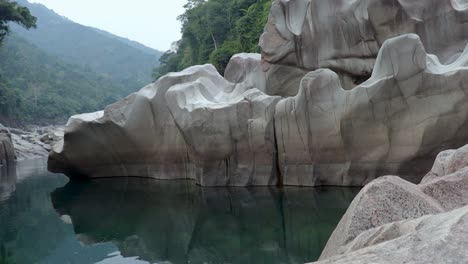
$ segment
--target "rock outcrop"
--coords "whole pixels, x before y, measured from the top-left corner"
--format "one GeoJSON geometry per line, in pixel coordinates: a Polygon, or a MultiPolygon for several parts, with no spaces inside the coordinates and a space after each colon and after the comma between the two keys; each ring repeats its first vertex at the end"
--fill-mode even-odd
{"type": "MultiPolygon", "coordinates": [[[[342,90],[337,74],[324,68],[307,74],[302,80],[298,94],[290,98],[268,95],[253,86],[255,82],[247,81],[237,84],[225,81],[211,65],[196,66],[179,73],[172,73],[121,101],[108,107],[102,112],[72,117],[67,125],[64,146],[59,145],[51,155],[49,161],[51,170],[94,177],[123,176],[142,176],[163,179],[190,178],[205,186],[233,185],[237,186],[286,184],[306,186],[329,185],[360,186],[383,174],[422,175],[438,152],[448,146],[459,146],[467,137],[468,121],[467,71],[468,51],[450,65],[441,65],[435,56],[427,55],[417,35],[407,35],[387,41],[381,49],[373,75],[369,80],[350,91],[342,90]]],[[[242,61],[235,57],[232,62],[248,69],[255,63],[242,61]]],[[[254,70],[246,70],[260,80],[254,70]]],[[[247,80],[237,75],[236,80],[247,80]]]]}
{"type": "Polygon", "coordinates": [[[382,175],[398,175],[417,184],[429,169],[437,154],[443,150],[462,146],[468,139],[468,24],[464,22],[468,14],[468,6],[462,1],[396,1],[348,1],[274,0],[266,29],[260,41],[263,54],[239,54],[232,57],[223,79],[211,65],[195,66],[178,73],[171,73],[139,91],[97,113],[80,115],[71,118],[65,132],[65,139],[56,146],[49,157],[49,170],[84,177],[144,176],[159,179],[195,179],[199,184],[207,186],[289,185],[308,186],[332,185],[347,186],[362,186],[382,175]]]}
{"type": "Polygon", "coordinates": [[[54,171],[90,176],[95,178],[114,176],[142,176],[160,179],[196,179],[198,183],[207,186],[222,186],[273,185],[277,184],[275,143],[273,121],[275,106],[280,97],[269,96],[254,88],[247,82],[236,84],[226,81],[211,64],[192,67],[179,73],[173,73],[163,77],[155,83],[144,88],[139,92],[131,95],[122,101],[108,107],[102,112],[72,117],[67,125],[64,145],[58,144],[49,158],[49,167],[54,171]]]}
{"type": "Polygon", "coordinates": [[[15,161],[16,156],[15,155],[15,150],[12,141],[12,137],[10,132],[7,128],[0,124],[0,166],[5,165],[14,161],[15,161]]]}
{"type": "Polygon", "coordinates": [[[47,157],[52,148],[55,143],[62,140],[64,136],[64,126],[48,126],[46,127],[29,127],[24,129],[14,128],[10,128],[11,136],[12,141],[15,149],[17,161],[35,159],[47,157]]]}
{"type": "Polygon", "coordinates": [[[348,90],[356,86],[369,77],[373,70],[376,58],[384,42],[391,38],[410,33],[419,35],[427,51],[438,56],[443,63],[450,63],[456,59],[465,47],[468,36],[468,25],[465,21],[468,11],[466,1],[460,0],[443,1],[435,0],[412,1],[408,0],[351,0],[322,1],[310,0],[274,0],[272,6],[271,13],[260,42],[265,62],[272,65],[284,65],[312,71],[321,68],[327,68],[337,72],[344,88],[348,90]]]}
{"type": "Polygon", "coordinates": [[[468,261],[468,251],[464,250],[468,245],[468,146],[455,150],[443,151],[438,157],[431,172],[427,174],[420,185],[416,185],[393,176],[380,178],[372,182],[362,189],[350,206],[330,238],[322,254],[320,263],[455,263],[464,263],[468,261]]]}
{"type": "Polygon", "coordinates": [[[459,59],[448,65],[442,65],[433,55],[427,55],[422,44],[416,35],[405,35],[387,41],[381,49],[371,78],[354,89],[347,91],[342,88],[338,75],[330,70],[322,69],[309,73],[302,79],[299,93],[294,97],[281,100],[276,108],[275,125],[278,144],[279,167],[283,176],[285,184],[298,185],[319,185],[324,184],[360,186],[381,175],[396,174],[416,182],[428,170],[438,152],[452,146],[459,147],[468,139],[468,107],[467,82],[468,48],[459,59]]]}

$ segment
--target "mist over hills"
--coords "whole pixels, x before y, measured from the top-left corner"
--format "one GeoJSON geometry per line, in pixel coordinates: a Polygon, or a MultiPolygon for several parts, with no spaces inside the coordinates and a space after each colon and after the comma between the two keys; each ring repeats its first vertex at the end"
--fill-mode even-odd
{"type": "Polygon", "coordinates": [[[0,122],[15,126],[29,123],[45,124],[57,122],[63,122],[71,115],[79,113],[99,110],[109,104],[138,90],[152,81],[151,74],[152,69],[158,65],[161,52],[145,46],[137,42],[111,34],[96,28],[84,26],[74,22],[60,15],[40,4],[33,4],[23,0],[18,0],[19,4],[28,7],[33,15],[37,17],[37,29],[26,30],[15,24],[11,24],[11,32],[5,41],[0,46],[0,122]]]}
{"type": "Polygon", "coordinates": [[[121,82],[132,90],[140,88],[151,81],[151,72],[154,67],[158,65],[158,60],[161,52],[150,48],[136,42],[109,33],[98,29],[81,25],[61,16],[43,5],[30,3],[25,0],[20,0],[19,3],[29,8],[32,14],[38,18],[36,30],[26,30],[19,26],[13,24],[13,31],[33,44],[49,53],[57,56],[67,62],[87,67],[115,81],[121,82]]]}

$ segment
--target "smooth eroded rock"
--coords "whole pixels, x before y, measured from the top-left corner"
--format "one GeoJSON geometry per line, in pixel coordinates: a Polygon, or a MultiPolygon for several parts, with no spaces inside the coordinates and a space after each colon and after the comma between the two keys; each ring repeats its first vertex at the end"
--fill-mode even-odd
{"type": "Polygon", "coordinates": [[[467,141],[468,121],[468,69],[468,49],[455,61],[448,65],[442,65],[435,56],[427,54],[422,43],[417,35],[411,34],[387,40],[378,54],[374,71],[370,79],[353,89],[348,91],[343,89],[338,75],[329,69],[321,69],[308,73],[302,80],[297,96],[281,100],[276,107],[275,122],[280,170],[286,185],[328,185],[361,186],[382,175],[398,175],[413,182],[419,182],[424,174],[429,170],[437,154],[450,146],[459,148],[467,141]]]}
{"type": "Polygon", "coordinates": [[[263,35],[260,40],[260,46],[266,64],[287,65],[312,71],[321,68],[328,68],[338,73],[345,89],[351,89],[369,77],[373,70],[375,60],[383,43],[391,38],[410,33],[418,34],[429,53],[438,55],[445,64],[454,60],[464,49],[468,35],[468,25],[465,21],[468,14],[468,8],[465,1],[459,0],[455,1],[423,0],[419,1],[383,0],[370,1],[364,0],[344,0],[330,1],[308,0],[274,0],[272,6],[270,16],[263,35]]]}
{"type": "Polygon", "coordinates": [[[136,176],[160,179],[196,179],[199,184],[206,186],[230,186],[273,185],[277,184],[276,151],[273,124],[273,118],[276,104],[280,98],[269,96],[254,87],[251,82],[231,83],[220,76],[212,65],[204,65],[189,68],[179,73],[171,73],[123,100],[107,107],[104,111],[71,117],[67,125],[64,141],[56,145],[49,159],[49,167],[52,171],[93,178],[121,176],[136,176]]]}

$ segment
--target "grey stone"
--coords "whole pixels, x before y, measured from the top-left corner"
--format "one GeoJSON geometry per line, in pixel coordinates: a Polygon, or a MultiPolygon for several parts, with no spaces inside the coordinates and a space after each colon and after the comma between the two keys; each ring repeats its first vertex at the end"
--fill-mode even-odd
{"type": "Polygon", "coordinates": [[[296,96],[281,100],[276,107],[275,122],[280,170],[286,185],[328,185],[361,186],[382,175],[398,175],[414,182],[419,182],[424,174],[429,170],[437,153],[450,146],[459,147],[467,141],[468,121],[468,94],[465,87],[468,82],[468,49],[456,61],[449,65],[441,65],[433,55],[427,55],[418,36],[413,34],[397,37],[386,41],[379,53],[374,71],[370,79],[350,91],[342,89],[338,75],[329,69],[320,69],[309,73],[302,79],[299,92],[296,96]]]}
{"type": "Polygon", "coordinates": [[[13,162],[16,158],[14,146],[12,140],[12,136],[9,130],[4,126],[0,124],[0,166],[5,165],[5,166],[9,163],[13,162]]]}
{"type": "Polygon", "coordinates": [[[280,98],[269,96],[257,89],[248,81],[236,84],[225,80],[211,64],[189,68],[179,73],[173,73],[165,76],[153,84],[100,112],[72,117],[67,125],[65,133],[65,141],[57,145],[49,158],[49,168],[54,171],[67,173],[73,175],[84,175],[94,178],[114,176],[141,176],[159,179],[178,179],[182,178],[195,179],[200,184],[206,186],[230,186],[273,185],[277,184],[276,154],[273,124],[273,118],[276,104],[280,98]],[[90,139],[83,142],[84,137],[90,139]]]}
{"type": "Polygon", "coordinates": [[[362,233],[353,241],[348,245],[342,254],[320,261],[313,263],[320,264],[347,264],[352,263],[357,264],[361,263],[398,264],[421,264],[432,263],[449,264],[468,263],[468,219],[468,205],[456,210],[441,214],[425,216],[417,219],[390,223],[379,227],[374,228],[362,233]]]}
{"type": "Polygon", "coordinates": [[[260,44],[263,54],[241,54],[233,56],[223,79],[211,65],[195,66],[178,73],[171,73],[137,92],[97,113],[80,115],[71,118],[65,131],[65,139],[56,146],[49,156],[49,170],[75,176],[96,177],[140,176],[161,179],[195,179],[202,185],[270,185],[277,184],[305,186],[335,185],[344,186],[361,186],[383,175],[398,175],[415,183],[422,179],[441,150],[461,147],[468,139],[468,49],[464,50],[468,36],[465,20],[468,8],[460,1],[383,1],[347,1],[275,0],[260,44]]]}
{"type": "Polygon", "coordinates": [[[390,38],[410,33],[414,33],[420,36],[428,52],[439,56],[444,63],[452,62],[464,49],[468,35],[468,26],[465,22],[468,12],[465,1],[421,0],[423,1],[379,0],[372,1],[362,0],[351,1],[347,0],[326,1],[304,0],[274,0],[268,22],[265,31],[260,40],[260,45],[265,62],[272,64],[288,65],[312,71],[321,68],[328,68],[338,73],[345,89],[351,89],[368,77],[373,70],[375,60],[383,43],[390,38]]]}
{"type": "Polygon", "coordinates": [[[320,259],[326,259],[332,256],[343,253],[346,246],[350,242],[363,232],[372,228],[393,222],[408,219],[414,219],[429,214],[441,213],[445,211],[437,201],[420,190],[417,186],[398,177],[392,176],[386,176],[378,179],[365,186],[352,202],[347,211],[333,233],[321,255],[320,259]]]}
{"type": "MultiPolygon", "coordinates": [[[[449,245],[441,244],[449,233],[458,228],[460,223],[448,221],[443,224],[436,224],[429,226],[433,231],[433,238],[420,240],[414,240],[422,229],[419,225],[424,225],[425,221],[430,218],[436,221],[446,219],[446,215],[436,215],[443,212],[447,212],[462,208],[466,215],[468,207],[468,165],[467,161],[468,151],[468,145],[457,150],[443,151],[438,157],[431,172],[426,177],[424,182],[418,186],[397,177],[382,177],[372,182],[362,189],[350,206],[330,238],[320,258],[325,263],[346,263],[341,261],[350,261],[354,263],[366,263],[373,257],[375,263],[390,263],[391,256],[396,257],[400,252],[401,258],[396,258],[396,263],[407,260],[411,263],[424,263],[425,257],[421,257],[414,249],[418,248],[425,251],[425,248],[440,247],[437,251],[456,250],[463,251],[463,244],[457,245],[456,243],[449,245]],[[420,218],[413,222],[397,222],[401,220],[410,220],[430,214],[436,214],[433,216],[420,218]],[[388,243],[393,246],[386,246],[386,252],[378,245],[388,243]],[[417,223],[417,227],[406,223],[417,223]],[[375,251],[376,246],[380,249],[375,251]],[[458,226],[448,226],[453,224],[458,226]],[[394,251],[394,247],[399,249],[394,251]]],[[[430,263],[463,263],[456,261],[464,260],[468,255],[460,255],[447,256],[443,262],[435,261],[430,263]]],[[[420,236],[430,236],[429,232],[420,236]]],[[[462,225],[466,232],[467,224],[462,225]]],[[[460,235],[453,231],[455,236],[460,235]]],[[[447,215],[457,215],[457,213],[447,215]]],[[[461,217],[465,219],[465,214],[461,217]]]]}
{"type": "Polygon", "coordinates": [[[249,82],[251,86],[256,88],[261,91],[265,92],[266,86],[266,76],[262,66],[261,59],[261,54],[253,53],[241,53],[233,56],[230,60],[225,70],[224,77],[227,81],[234,83],[238,83],[249,82]]]}

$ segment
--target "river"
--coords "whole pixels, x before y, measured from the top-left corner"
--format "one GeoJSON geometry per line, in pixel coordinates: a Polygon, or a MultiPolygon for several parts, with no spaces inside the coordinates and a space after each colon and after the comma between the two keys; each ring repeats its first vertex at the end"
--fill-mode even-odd
{"type": "Polygon", "coordinates": [[[2,167],[0,177],[0,263],[30,264],[35,263],[45,264],[88,263],[110,264],[145,263],[243,263],[302,263],[316,260],[335,227],[359,189],[353,188],[300,188],[294,187],[202,188],[189,181],[160,181],[137,178],[104,179],[85,182],[71,182],[64,175],[49,173],[46,169],[46,160],[41,159],[19,162],[16,166],[2,167]]]}

